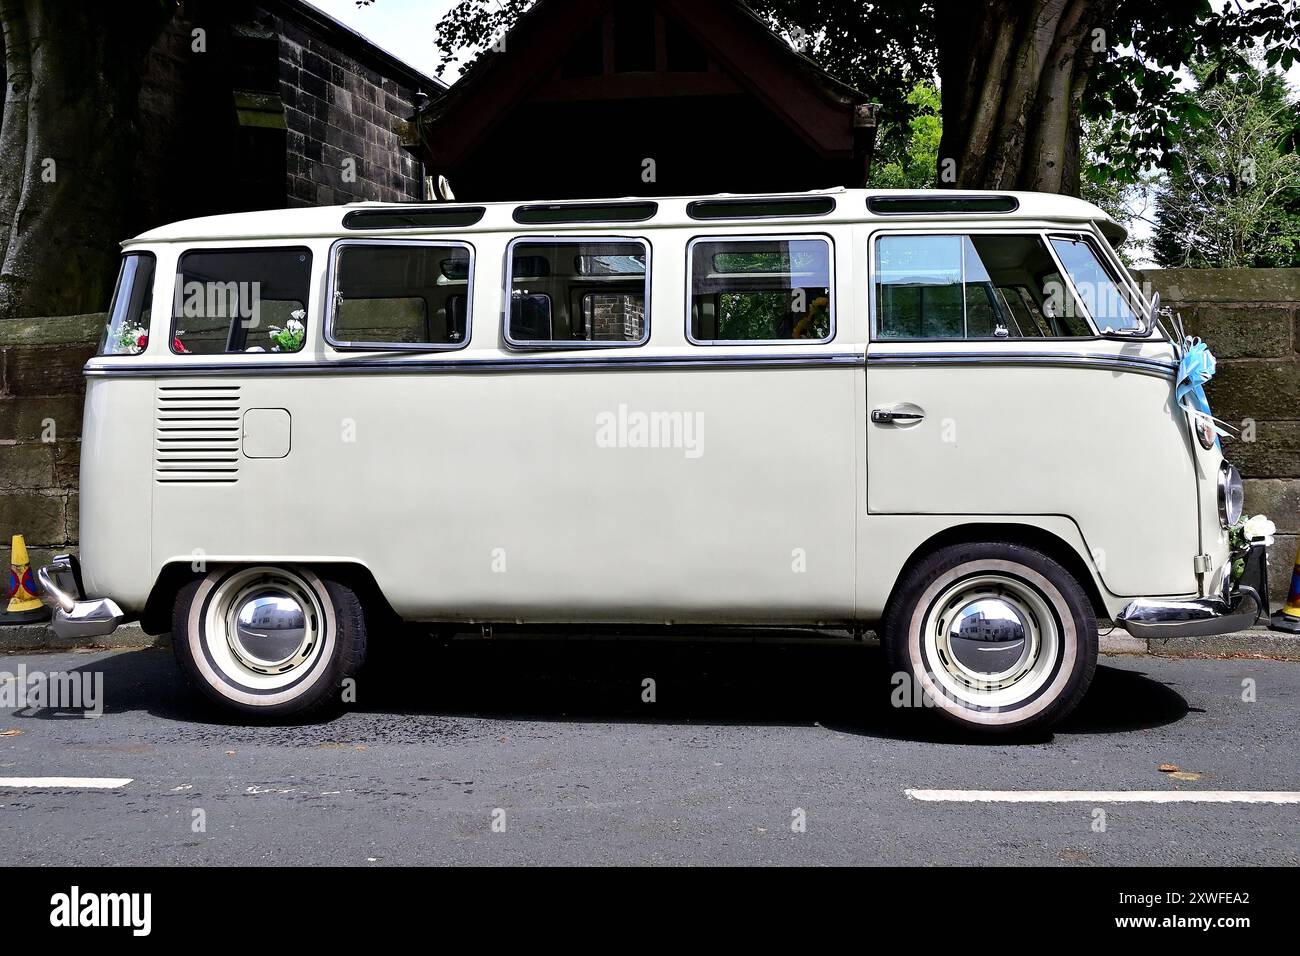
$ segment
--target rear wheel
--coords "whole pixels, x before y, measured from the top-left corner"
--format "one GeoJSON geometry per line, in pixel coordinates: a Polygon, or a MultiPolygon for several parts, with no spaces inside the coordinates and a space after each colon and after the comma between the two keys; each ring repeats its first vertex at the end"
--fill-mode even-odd
{"type": "Polygon", "coordinates": [[[243,713],[272,717],[311,714],[340,703],[343,680],[355,676],[365,658],[366,630],[361,605],[355,593],[341,582],[324,579],[308,569],[271,566],[218,569],[182,588],[174,606],[172,644],[179,664],[191,683],[210,699],[224,707],[243,713]]]}
{"type": "Polygon", "coordinates": [[[895,686],[913,690],[900,699],[931,709],[947,720],[973,730],[992,733],[1045,731],[1066,716],[1084,696],[1095,669],[1098,640],[1094,612],[1078,581],[1058,563],[1040,551],[1021,545],[986,542],[947,546],[926,557],[909,571],[885,616],[883,641],[895,686]]]}

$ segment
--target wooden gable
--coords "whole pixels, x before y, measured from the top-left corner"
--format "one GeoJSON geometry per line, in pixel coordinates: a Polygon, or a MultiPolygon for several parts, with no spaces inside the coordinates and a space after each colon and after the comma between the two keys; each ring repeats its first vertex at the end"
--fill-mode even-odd
{"type": "Polygon", "coordinates": [[[539,0],[503,39],[500,50],[485,53],[456,84],[420,115],[420,153],[429,173],[446,175],[460,198],[503,199],[795,189],[860,184],[871,145],[860,94],[818,69],[735,0],[539,0]]]}

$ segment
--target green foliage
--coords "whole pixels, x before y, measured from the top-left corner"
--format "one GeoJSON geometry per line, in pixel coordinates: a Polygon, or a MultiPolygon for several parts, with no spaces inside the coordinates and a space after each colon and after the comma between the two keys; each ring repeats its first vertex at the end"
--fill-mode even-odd
{"type": "MultiPolygon", "coordinates": [[[[1117,147],[1114,142],[1106,138],[1108,129],[1103,123],[1084,119],[1082,126],[1080,152],[1081,160],[1080,197],[1100,207],[1133,236],[1140,220],[1146,220],[1152,191],[1159,175],[1151,170],[1142,173],[1136,183],[1114,175],[1105,158],[1117,147]]],[[[1131,238],[1116,250],[1127,265],[1132,266],[1145,257],[1148,243],[1131,238]]]]}
{"type": "Polygon", "coordinates": [[[916,84],[906,98],[904,103],[912,111],[906,118],[886,120],[879,128],[870,184],[874,188],[929,188],[936,185],[936,173],[942,130],[939,91],[932,82],[923,81],[916,84]]]}
{"type": "Polygon", "coordinates": [[[1300,156],[1297,152],[1300,109],[1289,100],[1284,79],[1269,67],[1269,57],[1258,54],[1227,72],[1219,61],[1193,64],[1197,118],[1174,139],[1169,173],[1157,192],[1157,230],[1152,244],[1156,260],[1165,267],[1275,267],[1300,265],[1300,156]]]}

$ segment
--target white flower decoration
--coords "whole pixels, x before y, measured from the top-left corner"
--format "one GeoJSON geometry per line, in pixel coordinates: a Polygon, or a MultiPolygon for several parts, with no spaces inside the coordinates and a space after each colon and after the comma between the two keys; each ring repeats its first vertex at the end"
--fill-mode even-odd
{"type": "Polygon", "coordinates": [[[1247,519],[1243,527],[1244,536],[1251,541],[1262,538],[1265,545],[1272,546],[1274,542],[1274,536],[1276,529],[1274,522],[1261,514],[1247,519]]]}

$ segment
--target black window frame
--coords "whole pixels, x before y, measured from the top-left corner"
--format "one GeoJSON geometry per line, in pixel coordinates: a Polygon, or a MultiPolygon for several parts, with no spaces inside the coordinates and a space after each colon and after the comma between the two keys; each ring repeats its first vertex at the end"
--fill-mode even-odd
{"type": "Polygon", "coordinates": [[[814,218],[830,215],[836,208],[835,198],[829,195],[812,196],[733,198],[693,200],[686,205],[687,216],[697,221],[758,220],[814,218]]]}
{"type": "Polygon", "coordinates": [[[977,215],[1004,215],[1018,211],[1019,201],[1015,196],[1004,194],[958,194],[921,196],[902,194],[881,194],[867,197],[866,204],[869,213],[880,216],[977,215]]]}
{"type": "Polygon", "coordinates": [[[635,200],[637,201],[532,203],[517,206],[511,215],[514,221],[522,225],[533,225],[548,226],[571,224],[630,223],[644,222],[653,218],[658,212],[658,202],[650,200],[635,200]]]}
{"type": "Polygon", "coordinates": [[[346,212],[341,223],[345,229],[371,231],[401,229],[439,229],[474,226],[482,220],[487,208],[483,206],[435,206],[411,208],[396,206],[357,209],[346,212]]]}

